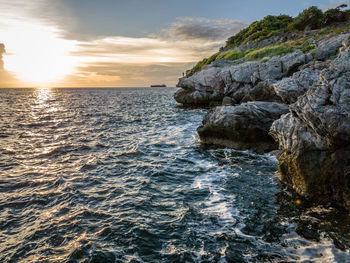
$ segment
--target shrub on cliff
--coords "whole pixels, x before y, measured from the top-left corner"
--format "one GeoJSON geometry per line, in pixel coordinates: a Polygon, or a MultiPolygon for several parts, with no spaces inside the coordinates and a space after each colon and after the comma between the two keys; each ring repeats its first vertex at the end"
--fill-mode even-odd
{"type": "Polygon", "coordinates": [[[293,34],[285,34],[297,31],[320,29],[314,37],[319,38],[328,34],[337,34],[350,29],[348,24],[339,25],[340,22],[350,21],[350,10],[341,10],[348,6],[344,4],[336,8],[330,9],[323,13],[320,9],[315,6],[306,9],[295,18],[286,15],[272,16],[270,15],[259,21],[254,22],[226,41],[226,46],[221,48],[219,52],[208,58],[204,59],[198,63],[190,70],[186,71],[187,76],[191,75],[201,70],[214,61],[222,59],[227,60],[235,60],[245,58],[248,60],[261,59],[265,57],[270,57],[275,55],[279,55],[291,52],[297,48],[306,53],[311,51],[316,47],[308,42],[305,42],[303,38],[299,37],[300,43],[296,40],[293,44],[286,42],[273,47],[269,41],[269,47],[259,48],[252,50],[241,51],[233,48],[243,45],[249,42],[255,43],[274,36],[281,36],[280,40],[292,36],[290,39],[293,39],[293,34]]]}
{"type": "Polygon", "coordinates": [[[346,18],[347,21],[350,21],[350,9],[344,11],[346,18]]]}
{"type": "Polygon", "coordinates": [[[328,9],[324,14],[324,24],[326,25],[330,25],[337,22],[342,22],[346,21],[346,14],[340,10],[338,9],[328,9]]]}
{"type": "Polygon", "coordinates": [[[255,22],[246,28],[242,30],[237,34],[229,38],[226,43],[226,48],[238,46],[248,42],[249,41],[260,41],[278,33],[285,30],[289,24],[293,21],[292,17],[286,15],[274,16],[268,15],[264,19],[255,22]]]}
{"type": "Polygon", "coordinates": [[[289,25],[289,29],[303,30],[308,29],[317,29],[321,28],[324,24],[324,15],[322,11],[323,10],[321,10],[315,6],[311,6],[310,8],[306,9],[301,13],[294,19],[294,22],[289,25]]]}
{"type": "Polygon", "coordinates": [[[286,15],[272,16],[270,15],[259,21],[253,22],[252,24],[245,28],[235,35],[230,37],[226,42],[226,46],[222,49],[227,49],[239,46],[250,41],[257,42],[275,35],[295,31],[302,31],[308,29],[319,29],[340,22],[350,21],[350,10],[340,10],[348,6],[344,4],[335,8],[327,10],[325,13],[314,5],[309,8],[304,10],[295,18],[286,15]]]}

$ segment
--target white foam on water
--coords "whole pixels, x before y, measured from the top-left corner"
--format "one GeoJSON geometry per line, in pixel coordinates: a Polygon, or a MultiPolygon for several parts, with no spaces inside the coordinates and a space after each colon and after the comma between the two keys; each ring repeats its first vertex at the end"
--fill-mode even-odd
{"type": "MultiPolygon", "coordinates": [[[[224,193],[224,185],[222,185],[223,179],[234,176],[238,177],[239,173],[231,173],[223,166],[218,173],[218,165],[213,162],[207,161],[200,161],[196,164],[203,173],[195,178],[192,184],[192,188],[199,189],[209,189],[209,194],[205,200],[199,204],[200,212],[208,217],[216,217],[221,226],[219,228],[205,229],[210,236],[216,236],[224,232],[225,226],[234,226],[234,230],[235,234],[245,240],[249,240],[258,250],[267,250],[272,246],[281,251],[281,255],[291,262],[350,262],[350,250],[343,251],[335,247],[332,240],[323,238],[320,242],[310,241],[298,235],[295,231],[296,226],[286,221],[285,224],[289,226],[289,232],[281,237],[280,244],[266,242],[262,237],[242,233],[242,229],[246,226],[242,221],[242,217],[239,210],[233,206],[236,195],[224,193]]],[[[226,263],[226,251],[228,247],[225,246],[219,249],[221,257],[219,262],[226,263]]],[[[245,254],[244,257],[248,262],[258,255],[258,251],[245,254]]],[[[262,157],[277,164],[277,159],[275,155],[271,154],[266,154],[262,157]]],[[[199,259],[205,254],[205,251],[198,251],[199,259]]],[[[227,150],[228,155],[231,151],[227,150]]]]}
{"type": "MultiPolygon", "coordinates": [[[[237,173],[232,175],[224,170],[218,173],[216,169],[213,172],[209,171],[202,175],[196,177],[192,185],[192,188],[203,189],[209,189],[209,195],[200,205],[201,207],[200,212],[208,216],[213,216],[218,218],[221,223],[228,224],[232,224],[236,223],[236,219],[239,214],[238,209],[231,206],[230,204],[235,200],[236,196],[233,194],[222,194],[223,188],[220,184],[220,179],[230,176],[238,176],[237,173]]],[[[196,165],[205,171],[210,170],[217,165],[207,161],[201,161],[196,165]]]]}
{"type": "MultiPolygon", "coordinates": [[[[320,242],[310,241],[298,235],[294,230],[288,233],[283,235],[280,243],[286,244],[283,246],[278,244],[273,244],[273,246],[280,249],[282,255],[284,255],[289,260],[293,260],[290,262],[318,262],[327,263],[329,262],[350,263],[350,249],[343,251],[335,247],[332,240],[326,239],[321,240],[320,242]]],[[[262,250],[271,246],[271,244],[265,241],[258,237],[245,234],[241,231],[245,226],[243,223],[239,223],[235,229],[235,234],[253,243],[258,248],[262,250]]],[[[253,258],[257,255],[252,253],[245,255],[246,261],[253,258]]],[[[288,227],[291,229],[296,226],[292,224],[288,227]]]]}
{"type": "Polygon", "coordinates": [[[266,153],[265,155],[264,153],[264,157],[270,161],[276,164],[278,164],[278,160],[275,154],[270,153],[266,153]]]}
{"type": "Polygon", "coordinates": [[[333,241],[328,239],[324,239],[319,242],[309,241],[304,238],[300,236],[295,232],[290,232],[292,233],[285,234],[282,239],[283,243],[289,244],[288,248],[282,248],[286,255],[290,255],[291,258],[296,258],[296,262],[346,262],[350,262],[350,250],[348,249],[344,251],[338,249],[334,246],[333,241]]]}
{"type": "MultiPolygon", "coordinates": [[[[222,221],[226,223],[236,223],[236,218],[239,214],[239,213],[238,209],[229,206],[227,202],[227,197],[224,196],[216,191],[212,191],[211,195],[207,201],[205,202],[206,208],[202,209],[201,212],[208,215],[213,216],[213,215],[218,217],[222,221]]],[[[231,198],[234,198],[234,195],[231,195],[231,198]]]]}

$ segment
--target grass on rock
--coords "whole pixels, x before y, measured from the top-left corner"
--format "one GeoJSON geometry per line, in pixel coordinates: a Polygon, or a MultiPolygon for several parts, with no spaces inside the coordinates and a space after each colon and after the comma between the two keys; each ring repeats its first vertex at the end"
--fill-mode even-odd
{"type": "Polygon", "coordinates": [[[226,41],[226,46],[221,48],[219,52],[199,62],[191,69],[186,71],[186,77],[202,70],[206,66],[217,60],[224,60],[233,61],[241,59],[247,60],[262,60],[267,61],[269,57],[286,54],[292,52],[297,49],[301,50],[305,53],[312,52],[316,47],[310,43],[311,38],[307,39],[301,36],[303,31],[318,30],[312,37],[318,39],[330,34],[338,34],[342,32],[350,30],[350,25],[346,22],[350,22],[350,9],[346,10],[341,10],[348,6],[344,4],[336,8],[330,9],[325,12],[314,6],[304,10],[295,18],[286,15],[272,16],[267,16],[261,20],[254,22],[226,41]],[[237,47],[249,43],[256,43],[274,36],[281,37],[287,34],[299,34],[301,38],[291,41],[287,41],[281,44],[275,45],[267,45],[263,47],[242,51],[237,47]]]}

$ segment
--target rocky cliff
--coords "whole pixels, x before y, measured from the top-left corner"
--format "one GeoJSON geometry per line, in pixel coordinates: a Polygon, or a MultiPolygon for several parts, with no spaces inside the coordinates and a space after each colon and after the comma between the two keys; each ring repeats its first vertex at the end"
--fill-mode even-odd
{"type": "MultiPolygon", "coordinates": [[[[184,105],[188,106],[209,105],[214,103],[222,103],[225,97],[225,104],[229,101],[232,105],[250,101],[275,101],[280,102],[286,99],[280,87],[285,88],[287,85],[278,85],[277,82],[291,76],[295,73],[300,71],[301,66],[305,65],[304,69],[322,67],[320,61],[324,61],[336,55],[341,47],[348,44],[350,33],[346,33],[327,36],[317,41],[313,41],[313,48],[311,52],[305,53],[298,49],[288,54],[266,58],[267,61],[263,60],[255,61],[243,61],[239,64],[229,65],[223,63],[223,67],[216,61],[195,74],[180,79],[178,85],[180,88],[176,93],[174,97],[176,101],[184,105]]],[[[294,98],[303,93],[309,84],[302,88],[302,85],[298,85],[294,98]]],[[[294,79],[300,78],[296,75],[294,79]]],[[[305,74],[305,70],[304,72],[297,74],[305,74]]],[[[314,75],[313,79],[318,78],[314,75]]],[[[312,72],[313,74],[318,72],[312,72]]]]}
{"type": "Polygon", "coordinates": [[[282,153],[279,157],[279,167],[282,180],[302,195],[314,200],[324,202],[332,202],[336,204],[342,204],[350,210],[350,49],[347,48],[321,72],[319,81],[314,85],[303,95],[298,98],[296,102],[289,107],[290,112],[274,122],[271,128],[270,133],[279,144],[282,153]]]}
{"type": "MultiPolygon", "coordinates": [[[[307,45],[312,44],[312,48],[297,48],[288,53],[264,58],[259,60],[249,60],[242,58],[229,63],[216,60],[199,71],[180,79],[178,84],[180,88],[174,96],[176,101],[186,106],[208,106],[220,104],[223,105],[210,109],[204,117],[202,126],[197,129],[202,143],[219,145],[239,149],[248,149],[261,153],[280,148],[281,152],[278,157],[281,180],[302,196],[318,202],[335,204],[350,209],[350,51],[349,47],[350,31],[346,31],[327,34],[307,40],[307,45]]],[[[263,40],[270,45],[271,41],[263,40]]]]}

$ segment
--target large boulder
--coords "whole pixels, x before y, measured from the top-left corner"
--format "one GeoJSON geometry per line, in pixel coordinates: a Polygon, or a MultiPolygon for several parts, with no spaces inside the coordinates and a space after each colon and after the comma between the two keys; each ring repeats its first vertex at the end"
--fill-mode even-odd
{"type": "Polygon", "coordinates": [[[348,48],[330,63],[329,67],[320,73],[320,82],[309,89],[303,96],[299,97],[296,103],[290,106],[290,112],[273,123],[270,133],[278,143],[283,152],[279,157],[279,167],[282,181],[293,188],[300,194],[312,200],[338,204],[350,209],[350,49],[348,48]]]}
{"type": "Polygon", "coordinates": [[[348,46],[349,44],[349,40],[350,34],[348,33],[343,33],[345,34],[341,34],[332,36],[327,36],[317,42],[314,56],[315,60],[325,60],[337,54],[339,49],[343,46],[348,46]]]}
{"type": "Polygon", "coordinates": [[[277,119],[283,114],[288,113],[288,105],[270,102],[249,102],[234,106],[221,106],[210,110],[205,116],[203,120],[203,125],[197,129],[200,139],[203,144],[213,144],[243,150],[250,149],[256,152],[261,153],[273,150],[277,148],[277,145],[273,139],[268,133],[273,121],[277,119]]]}
{"type": "Polygon", "coordinates": [[[312,86],[318,82],[320,74],[320,70],[314,70],[310,68],[306,68],[306,69],[299,71],[295,73],[290,77],[284,78],[273,85],[274,91],[279,98],[285,103],[290,104],[296,102],[297,98],[302,95],[312,86]]]}
{"type": "Polygon", "coordinates": [[[224,83],[220,75],[221,68],[215,67],[210,67],[189,77],[185,77],[180,79],[177,86],[182,87],[175,93],[174,97],[176,101],[186,106],[206,105],[215,104],[221,104],[222,100],[224,96],[224,83]]]}
{"type": "Polygon", "coordinates": [[[196,73],[188,77],[181,78],[177,86],[181,88],[173,95],[176,101],[184,105],[208,105],[221,103],[224,97],[231,97],[233,105],[248,101],[271,101],[280,102],[281,100],[276,94],[272,86],[265,83],[272,83],[292,74],[302,65],[309,62],[311,58],[298,49],[297,51],[285,55],[273,57],[266,62],[258,61],[250,61],[235,65],[230,65],[222,67],[217,67],[215,63],[196,73]],[[260,91],[261,88],[265,89],[260,91]]]}
{"type": "Polygon", "coordinates": [[[225,85],[224,94],[227,97],[231,97],[234,104],[250,101],[268,101],[281,102],[281,98],[276,93],[272,85],[275,82],[296,72],[299,67],[309,62],[311,58],[299,50],[285,55],[274,57],[265,62],[259,61],[247,62],[237,65],[225,68],[219,73],[225,85]]]}

